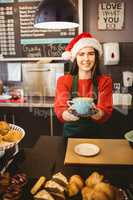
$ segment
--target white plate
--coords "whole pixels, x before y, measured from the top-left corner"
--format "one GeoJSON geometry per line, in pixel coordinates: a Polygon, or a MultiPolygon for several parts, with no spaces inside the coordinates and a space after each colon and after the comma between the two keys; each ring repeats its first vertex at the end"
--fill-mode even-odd
{"type": "Polygon", "coordinates": [[[9,95],[0,95],[0,100],[6,100],[11,99],[11,96],[9,95]]]}
{"type": "Polygon", "coordinates": [[[97,145],[89,143],[81,143],[83,144],[79,144],[74,147],[75,154],[76,152],[78,155],[85,156],[93,156],[99,153],[100,149],[97,145]]]}

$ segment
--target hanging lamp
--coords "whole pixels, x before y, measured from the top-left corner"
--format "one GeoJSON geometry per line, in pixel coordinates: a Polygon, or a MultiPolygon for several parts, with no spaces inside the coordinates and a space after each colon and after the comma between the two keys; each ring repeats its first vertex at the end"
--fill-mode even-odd
{"type": "Polygon", "coordinates": [[[78,19],[78,8],[73,4],[72,0],[43,0],[39,5],[36,13],[34,27],[38,28],[51,29],[66,29],[75,28],[79,26],[78,19]]]}

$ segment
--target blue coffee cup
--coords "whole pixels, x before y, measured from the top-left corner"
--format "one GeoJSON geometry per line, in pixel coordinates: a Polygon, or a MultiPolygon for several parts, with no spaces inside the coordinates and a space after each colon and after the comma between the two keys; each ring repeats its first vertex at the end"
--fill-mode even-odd
{"type": "Polygon", "coordinates": [[[93,98],[85,97],[77,97],[75,98],[74,98],[70,101],[67,102],[68,104],[71,108],[71,109],[76,111],[78,113],[76,114],[83,115],[89,115],[91,112],[92,107],[93,109],[93,98]]]}

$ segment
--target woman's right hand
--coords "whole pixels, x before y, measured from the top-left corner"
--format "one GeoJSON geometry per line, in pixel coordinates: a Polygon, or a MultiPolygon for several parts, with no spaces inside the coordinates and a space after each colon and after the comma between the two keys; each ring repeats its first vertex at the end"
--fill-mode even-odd
{"type": "Polygon", "coordinates": [[[70,122],[79,120],[79,117],[78,117],[71,113],[71,110],[66,110],[62,113],[62,117],[64,121],[70,122]]]}

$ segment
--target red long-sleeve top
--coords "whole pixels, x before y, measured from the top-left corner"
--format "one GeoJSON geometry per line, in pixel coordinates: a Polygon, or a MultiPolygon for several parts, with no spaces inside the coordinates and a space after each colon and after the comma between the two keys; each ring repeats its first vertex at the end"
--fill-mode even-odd
{"type": "MultiPolygon", "coordinates": [[[[102,109],[100,110],[104,111],[104,115],[101,119],[96,122],[101,123],[105,122],[111,115],[112,113],[112,78],[106,75],[101,75],[97,77],[98,87],[98,99],[96,107],[102,109]]],[[[59,76],[58,82],[57,80],[55,99],[54,104],[54,110],[56,114],[58,119],[62,122],[64,122],[62,115],[63,112],[68,109],[67,101],[68,101],[71,95],[72,85],[73,78],[72,75],[68,74],[65,75],[60,77],[59,76]]],[[[78,96],[83,97],[92,97],[93,92],[93,88],[92,79],[79,79],[78,82],[78,96]]]]}

